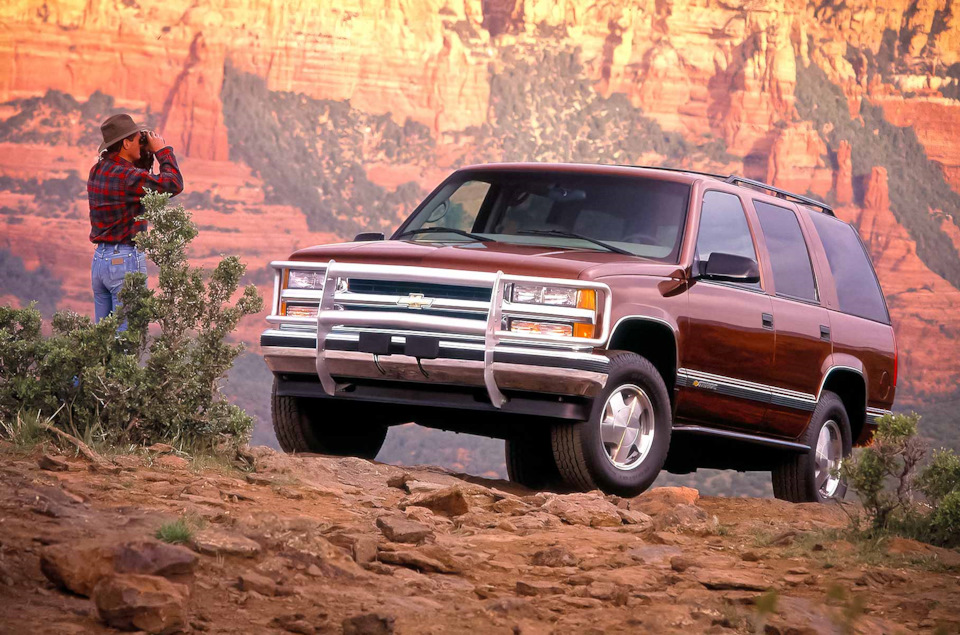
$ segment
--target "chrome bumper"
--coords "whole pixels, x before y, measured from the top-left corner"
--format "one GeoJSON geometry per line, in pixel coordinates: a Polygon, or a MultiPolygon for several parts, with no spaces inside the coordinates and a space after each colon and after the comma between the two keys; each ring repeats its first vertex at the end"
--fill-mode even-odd
{"type": "MultiPolygon", "coordinates": [[[[354,350],[359,340],[359,333],[334,333],[327,336],[327,348],[324,357],[329,374],[341,380],[358,379],[374,379],[486,388],[487,367],[483,357],[483,343],[440,339],[440,353],[454,356],[419,360],[402,354],[378,356],[354,350]]],[[[606,382],[608,360],[606,356],[584,353],[564,353],[519,347],[502,346],[495,349],[489,369],[497,386],[502,390],[584,397],[595,397],[606,382]]],[[[277,374],[316,375],[316,340],[313,334],[294,335],[291,331],[267,330],[261,337],[261,351],[270,370],[277,374]]],[[[392,336],[392,344],[401,349],[405,342],[405,336],[392,336]]]]}
{"type": "Polygon", "coordinates": [[[425,267],[283,261],[271,263],[276,270],[273,312],[266,320],[276,326],[261,336],[261,346],[268,365],[275,373],[315,374],[327,395],[337,395],[339,381],[359,378],[483,387],[493,407],[501,408],[507,400],[502,389],[583,397],[596,396],[606,381],[608,358],[593,353],[594,348],[604,344],[609,335],[611,308],[610,288],[599,283],[425,267]],[[354,279],[433,285],[450,285],[489,289],[489,299],[458,300],[447,298],[424,298],[422,294],[399,296],[352,292],[348,281],[354,279]],[[507,285],[528,283],[595,291],[598,309],[513,303],[506,296],[507,285]],[[592,337],[516,333],[506,329],[509,319],[570,320],[593,325],[592,337]],[[305,290],[286,289],[282,283],[290,269],[314,271],[322,281],[320,288],[305,290]],[[417,358],[405,354],[406,337],[428,338],[433,344],[439,343],[439,355],[417,358]],[[285,316],[283,302],[310,302],[317,307],[317,318],[285,316]],[[361,346],[360,333],[376,334],[381,343],[389,336],[389,353],[371,354],[372,348],[361,346]],[[417,310],[424,307],[451,315],[439,315],[417,310]]]}

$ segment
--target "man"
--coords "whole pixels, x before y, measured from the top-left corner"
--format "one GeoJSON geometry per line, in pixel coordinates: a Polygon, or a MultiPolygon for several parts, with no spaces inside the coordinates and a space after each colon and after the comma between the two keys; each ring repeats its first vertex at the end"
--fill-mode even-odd
{"type": "MultiPolygon", "coordinates": [[[[182,177],[172,150],[157,133],[135,123],[129,114],[118,114],[108,118],[101,125],[103,141],[98,151],[99,161],[91,169],[87,183],[91,226],[90,240],[96,245],[93,258],[91,273],[95,310],[95,321],[99,321],[117,309],[119,305],[118,295],[123,286],[125,274],[132,272],[146,273],[146,256],[136,248],[132,238],[146,229],[146,222],[135,219],[143,213],[141,201],[146,189],[177,194],[183,190],[182,177]],[[159,164],[159,174],[155,175],[135,165],[142,157],[141,139],[142,135],[148,150],[154,154],[159,164]]],[[[127,324],[122,324],[119,330],[125,330],[127,324]]]]}

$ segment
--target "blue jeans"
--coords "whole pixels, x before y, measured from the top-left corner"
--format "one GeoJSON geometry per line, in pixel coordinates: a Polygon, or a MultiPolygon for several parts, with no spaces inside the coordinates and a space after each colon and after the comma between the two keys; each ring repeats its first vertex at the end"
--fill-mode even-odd
{"type": "MultiPolygon", "coordinates": [[[[91,275],[95,309],[95,321],[98,322],[121,306],[118,297],[123,286],[125,274],[135,272],[146,273],[146,259],[144,254],[131,245],[99,243],[96,247],[92,262],[91,275]]],[[[125,321],[117,330],[125,332],[127,325],[125,321]]]]}

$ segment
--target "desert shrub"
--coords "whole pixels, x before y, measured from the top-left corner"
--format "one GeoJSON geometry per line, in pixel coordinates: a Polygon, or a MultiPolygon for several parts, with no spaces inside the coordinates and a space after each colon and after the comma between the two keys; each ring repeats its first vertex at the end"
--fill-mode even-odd
{"type": "MultiPolygon", "coordinates": [[[[865,533],[873,537],[893,533],[948,546],[960,545],[960,459],[950,450],[941,449],[934,453],[932,461],[917,474],[917,470],[926,455],[926,443],[918,434],[920,417],[914,413],[887,415],[880,420],[872,443],[843,464],[841,471],[862,502],[869,525],[865,533]],[[916,501],[914,493],[922,494],[924,500],[916,501]]],[[[859,530],[859,519],[854,518],[855,528],[859,530]]]]}
{"type": "Polygon", "coordinates": [[[960,458],[950,449],[940,449],[934,453],[932,461],[921,473],[917,480],[918,486],[925,494],[933,505],[938,504],[948,497],[950,493],[960,489],[960,458]]]}
{"type": "Polygon", "coordinates": [[[193,538],[193,527],[189,524],[185,518],[180,518],[175,521],[165,523],[159,527],[155,534],[157,539],[170,544],[185,544],[190,542],[193,538]]]}
{"type": "Polygon", "coordinates": [[[892,515],[910,508],[913,478],[916,466],[923,458],[925,451],[924,442],[917,436],[919,416],[915,414],[885,415],[879,422],[872,444],[850,460],[844,462],[842,472],[861,500],[874,528],[879,529],[886,528],[892,515]]]}
{"type": "Polygon", "coordinates": [[[245,267],[236,256],[224,257],[211,273],[187,264],[186,249],[198,232],[182,205],[168,209],[169,194],[149,193],[144,199],[145,217],[152,229],[137,236],[137,244],[159,268],[159,288],[148,290],[144,274],[129,273],[120,295],[123,305],[118,312],[95,324],[88,317],[61,311],[53,317],[51,335],[43,336],[41,315],[33,306],[23,309],[0,307],[0,421],[13,421],[24,412],[49,418],[51,423],[86,440],[146,444],[162,441],[196,446],[245,441],[252,423],[250,417],[221,397],[220,382],[244,347],[226,340],[243,316],[258,312],[263,304],[253,284],[246,287],[234,302],[245,267]],[[123,320],[128,322],[127,331],[117,331],[123,320]]]}

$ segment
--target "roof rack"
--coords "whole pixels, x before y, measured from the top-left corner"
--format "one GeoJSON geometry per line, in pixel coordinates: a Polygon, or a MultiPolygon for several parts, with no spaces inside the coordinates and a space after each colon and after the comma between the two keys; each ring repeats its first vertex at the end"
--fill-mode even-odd
{"type": "Polygon", "coordinates": [[[681,168],[654,166],[631,165],[630,167],[694,174],[712,177],[730,184],[747,186],[768,191],[778,198],[795,202],[817,209],[830,216],[835,216],[833,208],[829,205],[811,198],[786,191],[756,180],[734,175],[725,176],[713,173],[681,168]]]}
{"type": "Polygon", "coordinates": [[[808,197],[795,194],[772,186],[762,182],[734,175],[724,178],[725,182],[735,185],[744,185],[772,192],[776,197],[786,200],[790,200],[817,209],[830,216],[835,216],[833,208],[827,204],[808,197]]]}

